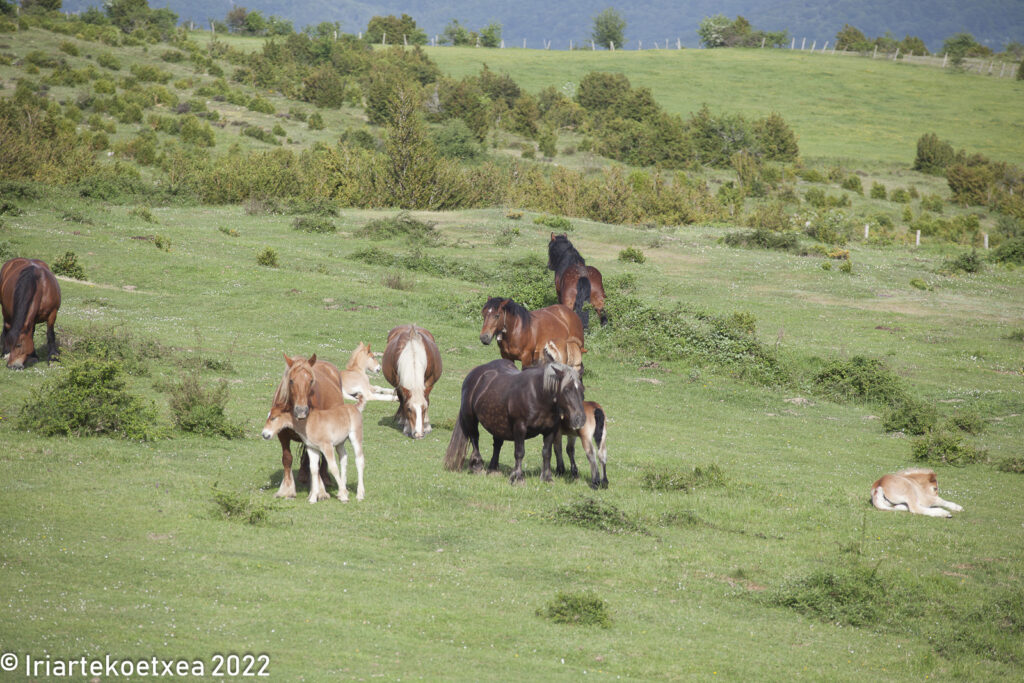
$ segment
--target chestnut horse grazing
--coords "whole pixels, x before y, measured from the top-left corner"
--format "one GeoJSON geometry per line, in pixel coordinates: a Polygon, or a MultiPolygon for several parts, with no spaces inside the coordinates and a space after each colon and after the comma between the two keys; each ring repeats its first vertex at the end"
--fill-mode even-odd
{"type": "Polygon", "coordinates": [[[37,259],[15,258],[4,263],[0,270],[0,300],[3,318],[2,353],[7,359],[7,368],[22,369],[28,360],[37,358],[33,338],[36,325],[45,322],[47,327],[48,362],[57,358],[57,345],[54,329],[55,319],[61,303],[61,292],[56,278],[46,263],[37,259]]]}
{"type": "MultiPolygon", "coordinates": [[[[317,361],[315,353],[307,360],[297,356],[292,358],[285,355],[286,371],[274,394],[271,411],[293,412],[296,416],[307,417],[311,405],[316,410],[343,404],[340,373],[335,365],[325,361],[317,361]]],[[[275,497],[295,498],[296,493],[295,484],[292,474],[292,455],[290,445],[292,441],[302,441],[298,433],[289,428],[282,428],[277,434],[282,450],[283,479],[275,497]]],[[[315,477],[311,477],[311,491],[313,487],[312,480],[316,480],[323,497],[327,497],[322,478],[325,474],[326,462],[315,477]]],[[[300,476],[309,470],[305,455],[300,464],[300,476]]]]}
{"type": "Polygon", "coordinates": [[[586,265],[585,260],[573,246],[565,234],[559,235],[551,234],[548,249],[549,257],[547,268],[555,272],[555,286],[559,302],[573,309],[582,321],[584,329],[589,329],[589,313],[583,311],[583,305],[589,300],[599,315],[602,326],[609,322],[604,310],[605,295],[601,273],[595,268],[586,265]]]}
{"type": "Polygon", "coordinates": [[[567,306],[559,304],[531,311],[510,299],[494,297],[488,300],[482,310],[483,324],[479,340],[486,346],[496,338],[502,358],[520,362],[524,368],[544,361],[544,348],[549,347],[558,352],[558,358],[582,374],[582,354],[586,352],[583,339],[584,333],[581,319],[567,306]]]}
{"type": "Polygon", "coordinates": [[[341,372],[341,380],[343,392],[346,398],[357,400],[361,396],[368,400],[393,401],[398,399],[393,389],[371,385],[366,372],[379,373],[381,370],[381,365],[372,352],[369,345],[360,342],[348,361],[345,370],[341,372]]]}
{"type": "Polygon", "coordinates": [[[583,405],[586,417],[584,425],[575,430],[565,418],[561,424],[559,433],[554,442],[554,446],[557,465],[555,474],[563,474],[565,470],[562,458],[561,439],[563,435],[567,437],[566,451],[570,462],[570,473],[573,478],[578,477],[578,470],[574,459],[575,441],[579,436],[590,465],[591,473],[589,484],[593,489],[608,487],[608,481],[606,472],[607,454],[607,427],[606,416],[601,406],[594,401],[585,401],[583,405]],[[597,462],[599,458],[601,466],[599,471],[597,462]]]}
{"type": "Polygon", "coordinates": [[[393,328],[388,335],[386,348],[382,359],[383,373],[386,379],[397,391],[399,406],[395,419],[405,435],[417,439],[421,438],[432,430],[428,414],[429,398],[432,388],[442,374],[442,361],[433,335],[428,331],[411,323],[393,328]]]}
{"type": "MultiPolygon", "coordinates": [[[[361,395],[357,405],[343,404],[324,409],[312,409],[305,419],[295,419],[291,411],[277,407],[272,408],[262,432],[263,438],[268,440],[285,429],[293,431],[305,444],[310,457],[311,470],[318,470],[321,455],[326,460],[328,469],[338,485],[338,499],[344,502],[348,502],[347,477],[347,455],[344,444],[347,440],[354,450],[357,475],[357,485],[356,500],[363,501],[365,493],[363,477],[364,473],[364,456],[362,448],[362,409],[367,399],[361,395]],[[339,472],[334,452],[340,456],[341,467],[339,472]]],[[[308,503],[316,503],[319,499],[328,497],[318,477],[312,477],[308,503]]]]}
{"type": "Polygon", "coordinates": [[[497,472],[499,455],[504,440],[515,441],[515,466],[510,476],[510,484],[520,483],[525,479],[522,467],[526,439],[543,434],[541,481],[552,481],[550,466],[551,446],[564,420],[573,430],[584,426],[583,387],[575,370],[565,364],[555,363],[518,370],[511,360],[499,359],[470,370],[462,385],[460,410],[444,460],[446,470],[461,471],[468,443],[472,444],[471,471],[478,472],[484,470],[479,448],[479,425],[483,426],[493,437],[494,452],[487,470],[497,472]]]}
{"type": "Polygon", "coordinates": [[[897,473],[884,475],[872,485],[871,494],[872,503],[880,510],[893,511],[908,511],[912,513],[938,517],[952,517],[951,511],[963,511],[960,505],[944,500],[938,494],[937,480],[934,471],[927,469],[908,469],[897,473]]]}

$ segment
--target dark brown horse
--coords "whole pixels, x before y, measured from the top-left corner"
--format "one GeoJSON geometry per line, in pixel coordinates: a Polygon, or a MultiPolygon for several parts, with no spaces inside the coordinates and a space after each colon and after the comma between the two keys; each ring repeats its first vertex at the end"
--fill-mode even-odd
{"type": "Polygon", "coordinates": [[[583,305],[589,300],[599,315],[602,326],[608,323],[608,319],[604,309],[605,295],[601,273],[595,268],[586,265],[585,260],[573,246],[565,234],[559,235],[551,234],[548,247],[549,257],[547,268],[555,272],[555,286],[559,302],[571,308],[581,319],[584,329],[589,329],[589,312],[583,311],[583,305]]]}
{"type": "Polygon", "coordinates": [[[14,369],[23,369],[29,359],[37,359],[33,338],[36,325],[45,322],[47,327],[48,362],[57,358],[57,344],[54,329],[56,316],[61,303],[61,292],[56,278],[45,262],[35,259],[15,258],[6,262],[0,269],[0,299],[3,317],[2,354],[7,357],[7,367],[14,369]]]}
{"type": "Polygon", "coordinates": [[[582,355],[585,351],[582,321],[569,307],[559,304],[531,311],[510,299],[494,297],[488,300],[482,309],[483,323],[480,339],[485,346],[496,338],[502,358],[520,362],[524,368],[543,362],[545,348],[552,346],[557,350],[558,358],[574,368],[578,373],[582,373],[582,355]]]}
{"type": "Polygon", "coordinates": [[[394,327],[388,334],[387,344],[382,360],[382,370],[385,378],[396,390],[400,405],[394,417],[405,435],[416,439],[421,438],[432,429],[428,415],[429,399],[432,388],[442,374],[441,357],[433,336],[429,331],[411,324],[394,327]]]}
{"type": "MultiPolygon", "coordinates": [[[[292,413],[298,419],[307,418],[310,408],[324,409],[343,404],[340,372],[336,366],[326,361],[318,361],[314,353],[308,360],[298,357],[290,358],[285,353],[286,371],[274,394],[272,407],[292,413]]],[[[291,441],[302,441],[299,435],[290,428],[285,428],[277,433],[282,451],[283,479],[275,497],[295,498],[296,493],[292,470],[291,441]]],[[[327,475],[327,463],[325,458],[320,460],[318,493],[320,498],[327,498],[324,482],[327,475]]],[[[300,464],[300,478],[310,471],[308,457],[304,452],[300,464]]]]}
{"type": "Polygon", "coordinates": [[[472,444],[471,471],[478,472],[484,470],[479,448],[479,425],[483,426],[493,436],[494,452],[487,470],[497,471],[500,450],[504,441],[513,440],[515,445],[515,466],[510,476],[510,484],[521,483],[524,479],[522,468],[526,439],[543,434],[541,481],[552,481],[550,465],[551,447],[564,419],[574,430],[584,426],[586,417],[583,406],[583,387],[575,370],[559,362],[518,370],[512,360],[500,359],[477,367],[470,371],[462,385],[460,410],[444,460],[446,469],[456,471],[462,468],[468,443],[472,444]]]}

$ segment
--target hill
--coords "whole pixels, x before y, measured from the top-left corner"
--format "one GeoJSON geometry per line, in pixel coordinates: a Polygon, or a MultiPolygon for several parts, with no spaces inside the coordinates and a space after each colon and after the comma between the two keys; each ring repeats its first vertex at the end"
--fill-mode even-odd
{"type": "MultiPolygon", "coordinates": [[[[762,30],[787,31],[798,40],[832,41],[844,23],[852,24],[872,37],[891,32],[898,40],[909,34],[921,37],[932,51],[940,49],[943,41],[957,32],[969,31],[982,43],[998,51],[1009,41],[1024,42],[1024,7],[1014,0],[979,0],[968,4],[951,0],[911,0],[895,3],[878,0],[833,0],[824,3],[807,0],[726,0],[719,2],[704,0],[682,4],[665,0],[645,0],[616,7],[627,23],[627,47],[679,39],[689,48],[699,45],[696,29],[703,18],[717,14],[742,15],[762,30]]],[[[543,41],[551,41],[554,49],[568,49],[570,39],[577,43],[590,37],[593,17],[611,4],[604,0],[576,0],[557,4],[532,0],[511,4],[503,2],[472,2],[463,0],[442,4],[417,0],[401,3],[383,1],[317,0],[283,3],[273,0],[253,0],[244,4],[249,9],[293,20],[297,29],[324,21],[339,21],[346,32],[364,31],[371,16],[407,13],[430,35],[439,34],[453,18],[475,30],[492,22],[501,23],[506,43],[519,46],[525,37],[528,47],[540,47],[543,41]]],[[[232,3],[212,4],[188,0],[157,0],[153,6],[167,6],[183,19],[204,23],[211,19],[223,19],[232,3]]],[[[74,12],[97,3],[93,0],[66,0],[63,7],[74,12]]]]}

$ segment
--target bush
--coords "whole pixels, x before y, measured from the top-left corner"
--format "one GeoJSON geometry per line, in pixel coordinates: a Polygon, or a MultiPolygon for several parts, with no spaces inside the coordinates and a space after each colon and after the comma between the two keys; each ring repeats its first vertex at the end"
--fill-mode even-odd
{"type": "Polygon", "coordinates": [[[512,299],[529,310],[534,310],[558,303],[556,293],[551,284],[551,279],[545,267],[545,260],[538,255],[532,255],[512,262],[507,262],[500,267],[500,272],[506,274],[502,287],[503,295],[512,299]]]}
{"type": "Polygon", "coordinates": [[[570,503],[562,504],[556,507],[552,514],[553,521],[557,523],[574,526],[616,534],[621,533],[637,533],[643,535],[649,535],[646,529],[612,504],[589,498],[570,503]]]}
{"type": "Polygon", "coordinates": [[[819,391],[833,400],[842,401],[875,402],[887,405],[896,406],[909,400],[901,382],[881,361],[861,356],[854,356],[848,361],[835,360],[830,362],[814,377],[813,381],[819,391]]]}
{"type": "Polygon", "coordinates": [[[815,618],[827,623],[835,623],[859,627],[871,627],[884,620],[887,614],[902,609],[898,594],[877,573],[876,569],[857,564],[827,569],[820,569],[801,579],[790,581],[767,598],[771,604],[789,608],[805,616],[815,618]]]}
{"type": "Polygon", "coordinates": [[[940,268],[940,272],[951,275],[963,272],[963,273],[974,274],[981,272],[984,268],[984,263],[975,249],[970,252],[961,254],[953,259],[946,259],[940,268]]]}
{"type": "Polygon", "coordinates": [[[863,195],[863,186],[860,177],[856,175],[849,175],[842,181],[841,186],[844,189],[854,192],[859,195],[863,195]]]}
{"type": "Polygon", "coordinates": [[[248,125],[242,129],[241,134],[261,141],[273,145],[279,145],[281,144],[273,134],[260,127],[248,125]]]}
{"type": "Polygon", "coordinates": [[[315,112],[310,114],[307,121],[308,128],[311,130],[323,130],[325,126],[322,116],[319,112],[315,112]]]}
{"type": "Polygon", "coordinates": [[[641,483],[641,487],[650,491],[665,491],[680,490],[688,493],[697,488],[725,486],[724,472],[717,466],[713,464],[705,467],[696,467],[691,470],[666,470],[648,471],[644,473],[641,483]]]}
{"type": "Polygon", "coordinates": [[[964,443],[961,437],[950,432],[939,430],[914,440],[912,447],[912,458],[917,461],[934,464],[945,464],[957,466],[982,462],[987,459],[987,453],[983,450],[964,443]]]}
{"type": "Polygon", "coordinates": [[[910,202],[910,196],[908,191],[903,188],[897,188],[890,193],[889,200],[895,203],[906,204],[910,202]]]}
{"type": "Polygon", "coordinates": [[[433,133],[433,140],[439,154],[443,157],[461,160],[473,160],[482,156],[484,152],[473,133],[462,119],[455,118],[447,120],[442,127],[433,133]]]}
{"type": "Polygon", "coordinates": [[[976,435],[981,433],[985,428],[985,423],[978,412],[975,410],[967,410],[962,412],[958,412],[949,418],[947,422],[948,426],[952,429],[958,430],[971,435],[976,435]]]}
{"type": "Polygon", "coordinates": [[[887,200],[887,191],[885,185],[876,182],[872,184],[870,192],[870,196],[872,199],[887,200]]]}
{"type": "Polygon", "coordinates": [[[378,219],[370,222],[356,231],[356,235],[374,240],[383,240],[406,237],[412,242],[430,245],[436,245],[440,243],[442,237],[433,224],[414,219],[409,212],[403,211],[392,217],[378,219]]]}
{"type": "Polygon", "coordinates": [[[1002,460],[997,467],[998,470],[1003,472],[1020,474],[1024,474],[1024,457],[1016,457],[1002,460]]]}
{"type": "Polygon", "coordinates": [[[951,144],[940,140],[936,134],[928,133],[919,138],[917,145],[917,155],[913,166],[915,170],[934,175],[942,175],[955,158],[955,154],[951,144]]]}
{"type": "Polygon", "coordinates": [[[944,201],[940,195],[934,194],[930,194],[921,198],[920,207],[924,210],[939,214],[943,213],[944,201]]]}
{"type": "Polygon", "coordinates": [[[313,233],[334,233],[337,229],[333,221],[325,217],[317,217],[301,216],[294,219],[293,224],[293,229],[313,233]]]}
{"type": "Polygon", "coordinates": [[[149,441],[163,436],[163,431],[158,424],[155,407],[147,404],[127,391],[117,362],[86,360],[66,363],[62,373],[46,380],[20,412],[17,423],[20,428],[46,435],[86,436],[109,435],[132,440],[149,441]]]}
{"type": "Polygon", "coordinates": [[[921,435],[933,428],[937,420],[937,413],[933,407],[908,397],[888,410],[883,421],[883,429],[888,432],[901,431],[908,434],[921,435]]]}
{"type": "Polygon", "coordinates": [[[224,413],[229,393],[227,382],[223,380],[212,386],[203,386],[196,375],[188,375],[170,389],[169,404],[176,428],[180,430],[205,436],[218,436],[230,439],[239,438],[244,434],[241,426],[228,421],[224,413]]]}
{"type": "Polygon", "coordinates": [[[739,247],[770,249],[794,252],[799,250],[799,239],[796,233],[790,232],[777,232],[763,228],[750,232],[735,232],[729,233],[722,239],[727,246],[739,247]]]}
{"type": "Polygon", "coordinates": [[[51,269],[55,274],[64,276],[79,280],[86,280],[86,276],[84,270],[77,260],[77,255],[72,251],[67,251],[63,256],[52,262],[51,269]]]}
{"type": "Polygon", "coordinates": [[[751,214],[746,217],[745,221],[747,226],[762,230],[777,232],[784,232],[791,228],[790,218],[781,202],[771,202],[758,205],[751,214]]]}
{"type": "Polygon", "coordinates": [[[646,261],[646,257],[640,249],[631,246],[620,251],[618,255],[618,260],[622,262],[627,262],[641,264],[646,261]]]}
{"type": "Polygon", "coordinates": [[[589,626],[610,627],[611,621],[607,604],[598,596],[587,593],[574,593],[560,592],[543,608],[538,608],[536,614],[557,623],[589,626]]]}
{"type": "Polygon", "coordinates": [[[539,216],[533,219],[533,223],[539,225],[543,225],[555,231],[560,231],[568,233],[572,231],[573,227],[569,219],[562,216],[539,216]]]}
{"type": "Polygon", "coordinates": [[[119,59],[110,53],[105,52],[97,55],[96,60],[99,65],[110,70],[117,71],[121,69],[121,64],[119,59]]]}
{"type": "Polygon", "coordinates": [[[991,252],[990,258],[993,262],[1002,263],[1011,263],[1019,265],[1024,265],[1024,237],[1018,237],[1006,241],[991,252]]]}
{"type": "Polygon", "coordinates": [[[276,268],[279,265],[277,251],[270,247],[267,247],[256,254],[256,261],[259,265],[276,268]]]}
{"type": "Polygon", "coordinates": [[[270,513],[276,509],[278,503],[273,499],[268,502],[250,495],[245,496],[220,490],[215,483],[212,489],[214,501],[220,512],[225,518],[241,520],[249,524],[255,525],[266,521],[270,513]]]}
{"type": "Polygon", "coordinates": [[[767,160],[785,162],[793,162],[797,160],[799,152],[796,136],[780,114],[774,112],[766,118],[755,122],[753,126],[754,134],[767,160]]]}

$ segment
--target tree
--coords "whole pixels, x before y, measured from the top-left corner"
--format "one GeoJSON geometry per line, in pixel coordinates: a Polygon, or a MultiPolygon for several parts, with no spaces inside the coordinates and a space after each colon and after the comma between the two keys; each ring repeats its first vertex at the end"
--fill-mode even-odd
{"type": "Polygon", "coordinates": [[[723,14],[718,14],[713,16],[704,18],[700,23],[697,32],[701,39],[702,46],[706,48],[712,48],[721,47],[725,45],[724,35],[726,30],[731,24],[730,20],[723,14]]]}
{"type": "Polygon", "coordinates": [[[449,44],[453,46],[458,46],[475,45],[477,41],[477,34],[468,30],[467,28],[461,25],[457,19],[453,19],[443,30],[440,41],[443,44],[449,44]]]}
{"type": "Polygon", "coordinates": [[[231,32],[238,33],[242,32],[245,26],[246,19],[248,12],[244,6],[234,5],[227,13],[225,17],[225,22],[228,26],[231,32]]]}
{"type": "Polygon", "coordinates": [[[615,46],[622,47],[625,43],[624,33],[626,26],[626,22],[615,9],[609,7],[604,10],[594,17],[592,36],[594,43],[603,47],[608,48],[615,46]]]}
{"type": "Polygon", "coordinates": [[[22,11],[29,12],[40,12],[59,11],[62,6],[62,0],[23,0],[20,2],[22,11]]]}
{"type": "Polygon", "coordinates": [[[867,38],[864,33],[855,27],[849,24],[844,24],[836,36],[835,41],[835,49],[845,51],[868,51],[871,47],[871,43],[867,38]]]}
{"type": "Polygon", "coordinates": [[[246,15],[243,28],[243,32],[247,35],[251,35],[255,36],[264,35],[267,31],[268,24],[266,18],[263,17],[261,11],[255,10],[250,12],[246,15]]]}
{"type": "Polygon", "coordinates": [[[364,39],[371,43],[379,43],[383,40],[391,44],[398,44],[404,41],[411,45],[423,45],[427,43],[427,37],[424,31],[418,27],[414,19],[407,14],[402,14],[400,18],[393,15],[371,17],[364,35],[364,39]]]}
{"type": "Polygon", "coordinates": [[[926,55],[930,54],[923,40],[919,37],[915,36],[911,36],[908,34],[899,44],[900,50],[905,53],[911,53],[917,55],[926,55]]]}
{"type": "Polygon", "coordinates": [[[502,25],[498,23],[491,23],[479,31],[479,42],[482,47],[495,48],[500,46],[502,35],[502,25]]]}
{"type": "Polygon", "coordinates": [[[960,32],[946,39],[943,45],[943,52],[947,53],[952,60],[954,64],[960,64],[965,57],[982,57],[991,55],[992,51],[988,48],[978,43],[974,38],[972,34],[965,32],[960,32]]]}

